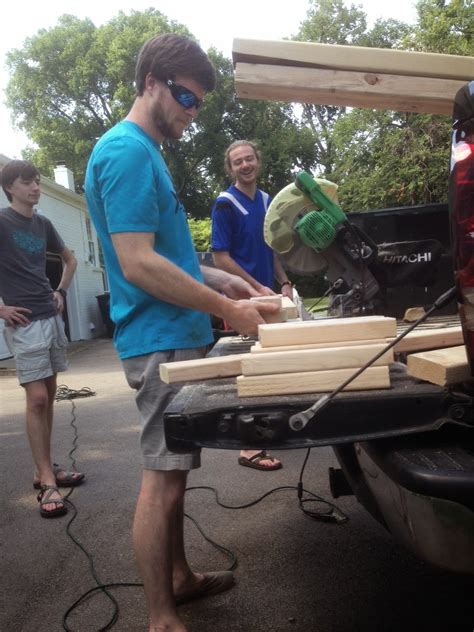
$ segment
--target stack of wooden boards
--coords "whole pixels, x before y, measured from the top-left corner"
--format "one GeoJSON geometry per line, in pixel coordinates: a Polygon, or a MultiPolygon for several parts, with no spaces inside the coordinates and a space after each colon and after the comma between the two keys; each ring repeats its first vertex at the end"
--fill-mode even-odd
{"type": "MultiPolygon", "coordinates": [[[[392,340],[396,334],[396,323],[392,318],[374,317],[297,321],[259,326],[259,341],[252,346],[249,353],[162,364],[160,368],[161,379],[167,383],[237,377],[238,394],[242,396],[265,395],[328,391],[338,386],[351,374],[392,340]]],[[[392,349],[399,354],[432,349],[439,351],[442,347],[450,347],[464,343],[460,326],[434,328],[411,332],[392,349]]],[[[388,365],[393,359],[390,352],[380,358],[380,363],[365,372],[350,386],[354,389],[389,388],[388,365]]],[[[419,357],[429,354],[418,354],[408,358],[409,369],[414,376],[433,381],[433,373],[417,374],[416,364],[420,365],[419,357]]],[[[283,300],[290,310],[285,317],[295,316],[295,307],[283,300]]],[[[454,372],[449,370],[449,379],[453,379],[454,372]]]]}
{"type": "MultiPolygon", "coordinates": [[[[325,319],[302,322],[264,325],[259,327],[259,348],[273,351],[265,353],[251,353],[241,359],[242,375],[237,377],[238,395],[244,397],[326,392],[338,387],[356,371],[384,349],[386,345],[385,338],[396,336],[396,319],[379,316],[353,318],[325,319]],[[308,346],[314,344],[316,348],[298,348],[308,346]],[[282,349],[289,347],[296,347],[292,350],[282,349]]],[[[393,350],[382,354],[377,361],[347,386],[347,390],[390,388],[389,365],[393,360],[393,350]]]]}
{"type": "MultiPolygon", "coordinates": [[[[383,349],[396,334],[396,319],[377,316],[353,318],[327,319],[260,325],[259,330],[259,345],[246,354],[162,364],[160,368],[160,377],[167,383],[223,377],[237,376],[237,389],[240,396],[278,395],[314,392],[325,392],[337,387],[358,369],[383,349]]],[[[348,386],[348,390],[390,388],[388,365],[393,361],[393,353],[391,349],[379,358],[376,363],[365,371],[348,386]]]]}
{"type": "Polygon", "coordinates": [[[471,80],[474,73],[474,57],[339,45],[289,41],[273,41],[242,39],[233,39],[233,59],[235,67],[235,88],[240,98],[261,99],[368,108],[390,109],[409,112],[422,112],[451,115],[454,98],[458,90],[471,80]]]}

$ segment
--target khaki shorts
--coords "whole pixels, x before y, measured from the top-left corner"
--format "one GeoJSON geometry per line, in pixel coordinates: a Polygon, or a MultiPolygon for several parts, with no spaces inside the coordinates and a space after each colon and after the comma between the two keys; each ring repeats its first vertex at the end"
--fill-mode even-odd
{"type": "Polygon", "coordinates": [[[27,383],[48,378],[59,372],[67,370],[67,363],[66,350],[68,342],[65,333],[63,320],[60,314],[49,318],[33,321],[28,326],[6,326],[4,330],[4,337],[9,350],[15,358],[16,370],[20,384],[27,383]]]}
{"type": "Polygon", "coordinates": [[[187,453],[175,453],[168,450],[165,439],[164,426],[164,412],[167,407],[182,385],[178,384],[167,384],[161,381],[159,374],[159,367],[161,363],[201,358],[205,356],[207,346],[194,349],[186,349],[157,352],[127,359],[122,361],[127,381],[131,388],[137,390],[136,403],[140,413],[141,429],[140,443],[143,457],[143,468],[153,470],[188,470],[200,467],[200,449],[187,453]]]}

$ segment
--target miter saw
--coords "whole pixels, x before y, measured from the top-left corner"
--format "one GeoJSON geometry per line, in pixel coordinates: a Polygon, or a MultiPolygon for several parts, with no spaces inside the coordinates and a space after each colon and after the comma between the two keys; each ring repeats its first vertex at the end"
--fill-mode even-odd
{"type": "Polygon", "coordinates": [[[280,255],[283,265],[291,271],[302,274],[324,274],[332,289],[330,316],[353,316],[377,313],[377,298],[380,288],[369,267],[377,255],[377,245],[356,226],[350,222],[338,204],[337,185],[326,180],[312,177],[308,172],[301,171],[294,182],[283,189],[275,196],[269,207],[264,224],[264,237],[267,244],[280,255]]]}

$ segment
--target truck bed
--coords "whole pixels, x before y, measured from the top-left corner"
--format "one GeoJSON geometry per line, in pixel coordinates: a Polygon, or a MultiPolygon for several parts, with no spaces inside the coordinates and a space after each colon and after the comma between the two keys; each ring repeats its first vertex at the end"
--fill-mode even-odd
{"type": "MultiPolygon", "coordinates": [[[[318,393],[299,395],[243,398],[238,396],[235,379],[208,380],[186,384],[165,411],[165,429],[168,446],[175,451],[184,451],[198,446],[225,449],[268,449],[303,448],[350,443],[437,430],[447,423],[465,422],[453,416],[453,408],[457,403],[457,396],[441,387],[410,378],[403,363],[396,363],[390,368],[391,389],[343,392],[339,394],[301,431],[291,430],[288,419],[295,413],[309,408],[322,394],[318,393]]],[[[248,352],[255,339],[232,336],[219,339],[209,356],[217,356],[248,352]]]]}

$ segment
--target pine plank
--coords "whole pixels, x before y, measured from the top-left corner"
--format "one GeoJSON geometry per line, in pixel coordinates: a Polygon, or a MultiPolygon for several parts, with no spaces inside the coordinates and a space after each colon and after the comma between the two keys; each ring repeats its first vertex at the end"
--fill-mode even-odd
{"type": "Polygon", "coordinates": [[[235,72],[235,87],[240,98],[258,99],[321,104],[336,106],[344,106],[385,109],[418,113],[451,114],[453,99],[459,89],[465,85],[465,80],[407,76],[400,76],[391,74],[314,68],[307,68],[261,64],[236,63],[235,72]]]}
{"type": "MultiPolygon", "coordinates": [[[[379,352],[383,350],[386,345],[382,344],[374,345],[368,344],[361,346],[343,346],[323,349],[301,350],[290,352],[276,352],[272,354],[246,354],[241,357],[242,374],[245,376],[318,371],[348,368],[359,368],[379,352]]],[[[373,366],[387,365],[393,361],[393,351],[389,350],[376,361],[373,366]]]]}
{"type": "Polygon", "coordinates": [[[211,379],[238,376],[241,372],[241,355],[237,354],[233,355],[165,363],[160,364],[160,377],[162,381],[169,384],[179,382],[211,379]]]}
{"type": "Polygon", "coordinates": [[[441,348],[444,347],[450,347],[463,344],[463,339],[462,326],[458,326],[425,330],[421,329],[417,331],[416,329],[411,332],[395,346],[395,351],[401,353],[407,353],[417,351],[441,348]]]}
{"type": "MultiPolygon", "coordinates": [[[[338,369],[334,370],[309,372],[288,373],[267,376],[237,376],[237,383],[238,395],[242,397],[263,396],[327,392],[331,391],[336,388],[354,373],[355,369],[338,369]]],[[[390,388],[390,382],[388,366],[377,366],[369,368],[347,386],[345,390],[369,390],[390,388]]]]}
{"type": "MultiPolygon", "coordinates": [[[[294,302],[288,297],[280,294],[273,296],[267,296],[251,297],[250,301],[259,301],[276,303],[279,306],[280,310],[284,310],[285,316],[285,320],[290,319],[295,319],[299,317],[298,310],[294,302]]],[[[266,315],[265,318],[267,320],[266,315]]]]}
{"type": "Polygon", "coordinates": [[[263,313],[261,314],[266,323],[275,323],[286,322],[288,318],[287,310],[282,307],[282,295],[270,295],[268,296],[264,296],[252,297],[249,299],[253,302],[269,303],[274,304],[279,308],[278,312],[272,313],[263,313]]]}
{"type": "Polygon", "coordinates": [[[413,354],[408,357],[407,365],[409,374],[413,377],[433,383],[441,386],[445,386],[473,379],[471,373],[466,354],[465,345],[454,347],[413,354]]]}
{"type": "Polygon", "coordinates": [[[235,38],[233,42],[233,64],[241,62],[252,64],[271,64],[378,73],[386,73],[395,75],[455,79],[465,82],[472,80],[474,73],[474,57],[464,56],[366,47],[281,40],[270,40],[235,38]]]}
{"type": "MultiPolygon", "coordinates": [[[[411,332],[394,347],[394,351],[398,353],[407,353],[426,350],[455,346],[463,343],[463,337],[461,325],[452,327],[421,330],[415,330],[411,332]]],[[[250,349],[250,353],[271,353],[283,351],[294,351],[306,349],[317,349],[341,346],[341,342],[328,342],[309,344],[292,345],[273,347],[262,347],[260,343],[256,342],[250,349]]],[[[389,344],[394,338],[381,338],[368,341],[366,340],[346,340],[343,342],[344,346],[352,346],[368,344],[377,344],[382,343],[389,344]]]]}
{"type": "Polygon", "coordinates": [[[343,346],[347,347],[356,346],[363,346],[369,344],[387,344],[392,340],[389,338],[378,338],[380,339],[362,340],[348,340],[333,342],[327,342],[311,344],[289,345],[274,347],[262,347],[259,341],[255,342],[250,349],[250,354],[263,354],[283,352],[289,352],[306,350],[327,349],[343,346]]]}
{"type": "Polygon", "coordinates": [[[287,315],[288,319],[294,319],[299,318],[298,308],[295,304],[289,297],[282,295],[282,307],[287,310],[287,315]]]}
{"type": "Polygon", "coordinates": [[[396,333],[396,319],[380,316],[327,319],[289,323],[260,325],[258,329],[260,342],[263,347],[274,347],[291,345],[336,342],[354,339],[367,341],[384,337],[394,337],[396,333]]]}

